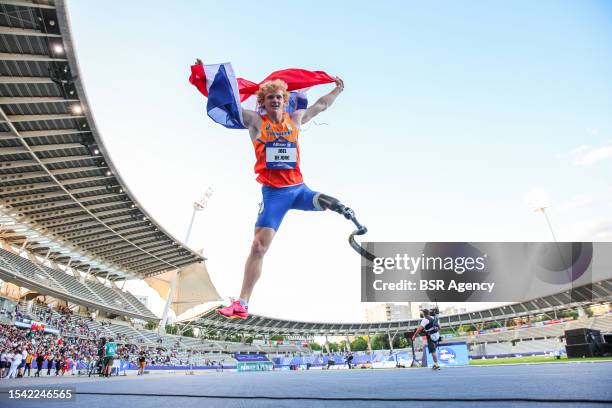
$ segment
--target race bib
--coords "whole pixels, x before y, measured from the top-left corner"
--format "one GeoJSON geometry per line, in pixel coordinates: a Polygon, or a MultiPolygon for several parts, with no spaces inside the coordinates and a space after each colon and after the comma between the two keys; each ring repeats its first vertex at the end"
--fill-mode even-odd
{"type": "Polygon", "coordinates": [[[266,169],[295,169],[297,160],[297,144],[293,142],[282,142],[277,141],[266,143],[266,169]]]}
{"type": "Polygon", "coordinates": [[[439,332],[438,332],[431,334],[431,336],[430,337],[433,342],[434,340],[434,342],[439,340],[440,339],[440,335],[439,332]]]}

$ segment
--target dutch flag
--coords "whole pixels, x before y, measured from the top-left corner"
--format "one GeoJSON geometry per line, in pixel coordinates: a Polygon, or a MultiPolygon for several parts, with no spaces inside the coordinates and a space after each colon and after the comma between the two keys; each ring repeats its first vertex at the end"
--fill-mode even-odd
{"type": "Polygon", "coordinates": [[[230,63],[221,64],[197,64],[192,66],[189,80],[208,99],[206,108],[208,116],[215,122],[232,129],[245,129],[241,113],[241,106],[247,109],[256,110],[256,93],[259,88],[260,84],[269,80],[280,79],[287,83],[290,94],[290,99],[285,111],[291,112],[307,107],[306,91],[312,86],[335,82],[334,78],[322,71],[309,71],[301,69],[290,69],[275,71],[258,84],[242,78],[237,78],[230,63]]]}

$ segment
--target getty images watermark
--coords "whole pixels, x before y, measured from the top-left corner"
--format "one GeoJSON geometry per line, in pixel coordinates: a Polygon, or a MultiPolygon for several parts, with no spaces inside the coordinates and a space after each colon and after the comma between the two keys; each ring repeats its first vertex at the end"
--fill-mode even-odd
{"type": "Polygon", "coordinates": [[[475,243],[457,242],[411,243],[367,242],[362,244],[367,251],[375,256],[372,260],[362,258],[361,270],[362,288],[362,302],[444,301],[453,302],[520,302],[562,292],[571,299],[576,288],[606,279],[612,278],[612,243],[571,242],[515,243],[475,243]]]}

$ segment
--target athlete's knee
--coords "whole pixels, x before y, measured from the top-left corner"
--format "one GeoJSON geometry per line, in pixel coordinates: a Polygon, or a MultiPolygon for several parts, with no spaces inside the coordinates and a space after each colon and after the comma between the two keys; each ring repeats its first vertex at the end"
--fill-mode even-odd
{"type": "Polygon", "coordinates": [[[251,249],[251,255],[258,257],[263,257],[267,251],[270,245],[270,243],[265,242],[265,240],[260,237],[255,237],[252,244],[251,249]]]}

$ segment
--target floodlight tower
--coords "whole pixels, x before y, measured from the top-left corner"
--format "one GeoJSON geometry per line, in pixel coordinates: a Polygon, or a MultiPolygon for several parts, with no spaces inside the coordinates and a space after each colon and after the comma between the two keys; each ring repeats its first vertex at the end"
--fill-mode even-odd
{"type": "MultiPolygon", "coordinates": [[[[168,319],[168,315],[178,278],[179,270],[175,269],[172,275],[171,283],[164,309],[161,321],[159,325],[158,332],[160,335],[165,334],[165,327],[168,319]]],[[[193,203],[193,210],[191,219],[188,228],[184,244],[187,246],[195,219],[196,213],[202,211],[206,208],[207,204],[213,193],[213,189],[209,187],[200,200],[193,203]]]]}
{"type": "MultiPolygon", "coordinates": [[[[561,260],[563,265],[566,265],[566,272],[571,282],[571,267],[569,267],[571,259],[571,254],[569,259],[565,259],[564,252],[561,248],[553,230],[552,225],[548,216],[546,212],[547,206],[543,206],[535,209],[536,212],[541,211],[545,218],[554,242],[558,252],[559,257],[561,260]]],[[[570,292],[570,299],[572,295],[570,292]]]]}
{"type": "Polygon", "coordinates": [[[550,221],[548,216],[546,212],[546,209],[549,207],[543,206],[542,207],[536,208],[535,211],[537,212],[539,211],[540,213],[541,211],[544,216],[550,231],[553,238],[554,242],[558,242],[555,235],[550,221]]]}

